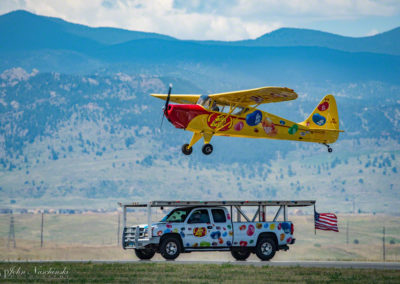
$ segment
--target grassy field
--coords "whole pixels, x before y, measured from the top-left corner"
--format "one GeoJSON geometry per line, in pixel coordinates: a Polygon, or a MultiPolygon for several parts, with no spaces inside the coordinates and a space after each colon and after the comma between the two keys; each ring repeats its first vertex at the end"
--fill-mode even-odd
{"type": "Polygon", "coordinates": [[[266,266],[260,267],[225,264],[221,265],[195,265],[189,264],[179,265],[168,263],[140,263],[118,264],[78,263],[70,263],[57,262],[53,263],[0,263],[0,271],[2,280],[9,282],[27,282],[42,283],[58,281],[63,282],[92,282],[119,283],[123,282],[136,283],[216,283],[279,283],[283,282],[294,283],[400,283],[400,271],[394,270],[352,269],[288,267],[276,267],[266,266]]]}
{"type": "MultiPolygon", "coordinates": [[[[16,248],[8,248],[8,238],[10,215],[0,215],[0,260],[129,260],[136,259],[132,250],[122,250],[118,243],[118,214],[51,215],[44,215],[44,247],[40,248],[40,215],[14,215],[15,223],[16,248]]],[[[295,232],[296,244],[291,246],[288,252],[278,252],[273,260],[346,260],[369,261],[381,261],[383,256],[382,239],[382,229],[385,225],[386,235],[386,261],[400,261],[400,217],[381,215],[338,215],[340,233],[320,231],[315,235],[312,216],[289,216],[295,225],[295,232]],[[349,231],[347,239],[347,222],[349,226],[349,231]]],[[[201,252],[180,255],[179,260],[207,260],[234,261],[229,252],[217,252],[211,253],[201,252]]],[[[145,214],[140,212],[136,214],[130,213],[128,217],[128,225],[136,224],[145,222],[145,214]]],[[[159,220],[163,216],[162,212],[154,212],[154,220],[159,220]]],[[[161,259],[160,255],[156,254],[155,259],[161,259]]],[[[258,259],[253,254],[250,259],[258,259]]]]}

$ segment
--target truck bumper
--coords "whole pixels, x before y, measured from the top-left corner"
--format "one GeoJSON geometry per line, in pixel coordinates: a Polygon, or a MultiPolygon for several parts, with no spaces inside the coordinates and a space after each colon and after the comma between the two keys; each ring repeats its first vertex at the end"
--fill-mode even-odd
{"type": "MultiPolygon", "coordinates": [[[[278,248],[278,250],[282,250],[286,251],[289,250],[289,246],[286,244],[284,245],[280,245],[278,248]]],[[[295,243],[295,239],[294,238],[287,244],[293,244],[295,243]]]]}
{"type": "Polygon", "coordinates": [[[125,249],[139,249],[144,248],[148,245],[153,244],[158,244],[160,239],[158,236],[148,237],[145,228],[141,228],[138,226],[134,227],[125,227],[123,231],[122,238],[122,248],[125,249]]]}
{"type": "Polygon", "coordinates": [[[130,240],[128,240],[123,243],[123,249],[142,249],[151,244],[157,244],[158,246],[160,239],[160,237],[154,237],[150,238],[142,238],[135,240],[136,239],[130,240]]]}

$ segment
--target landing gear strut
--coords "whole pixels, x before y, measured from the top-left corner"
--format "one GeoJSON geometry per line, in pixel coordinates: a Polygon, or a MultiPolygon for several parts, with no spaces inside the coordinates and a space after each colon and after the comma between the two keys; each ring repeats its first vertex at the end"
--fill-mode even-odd
{"type": "Polygon", "coordinates": [[[331,146],[325,143],[322,144],[326,146],[329,153],[333,152],[333,149],[330,147],[331,146]]]}
{"type": "Polygon", "coordinates": [[[188,155],[190,155],[192,153],[193,149],[191,146],[189,149],[189,144],[185,144],[182,146],[182,150],[183,154],[188,155]]]}
{"type": "Polygon", "coordinates": [[[202,150],[203,154],[207,155],[211,154],[213,150],[213,146],[210,144],[204,144],[202,148],[202,150]]]}

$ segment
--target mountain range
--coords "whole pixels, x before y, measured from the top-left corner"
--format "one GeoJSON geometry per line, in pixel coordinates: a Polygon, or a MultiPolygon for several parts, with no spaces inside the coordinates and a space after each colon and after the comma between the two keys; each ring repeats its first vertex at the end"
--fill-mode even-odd
{"type": "Polygon", "coordinates": [[[147,200],[151,198],[239,198],[312,198],[322,193],[321,202],[328,207],[333,198],[340,201],[337,210],[345,211],[348,200],[359,200],[360,211],[392,212],[399,205],[398,188],[400,121],[400,28],[370,37],[352,38],[311,30],[283,28],[264,35],[256,39],[230,42],[181,40],[164,35],[111,28],[94,28],[67,22],[60,19],[35,15],[26,11],[14,11],[0,17],[0,206],[73,206],[83,206],[88,199],[92,206],[106,206],[121,199],[147,200]],[[167,121],[160,130],[162,102],[151,98],[148,93],[165,93],[169,83],[173,83],[173,93],[212,93],[271,85],[290,87],[300,95],[297,101],[264,105],[263,109],[294,121],[303,121],[326,93],[333,93],[337,98],[341,128],[346,131],[333,146],[335,152],[329,156],[323,146],[279,141],[245,139],[213,138],[214,152],[211,157],[205,157],[197,147],[191,157],[182,157],[179,148],[191,138],[189,133],[175,129],[167,121]],[[381,211],[378,200],[385,205],[381,211]]]}

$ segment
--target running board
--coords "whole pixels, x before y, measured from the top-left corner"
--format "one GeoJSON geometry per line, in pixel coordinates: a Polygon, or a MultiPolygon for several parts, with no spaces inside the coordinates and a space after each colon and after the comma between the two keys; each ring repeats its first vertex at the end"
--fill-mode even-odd
{"type": "Polygon", "coordinates": [[[198,251],[230,251],[230,248],[185,248],[185,252],[198,251]]]}

